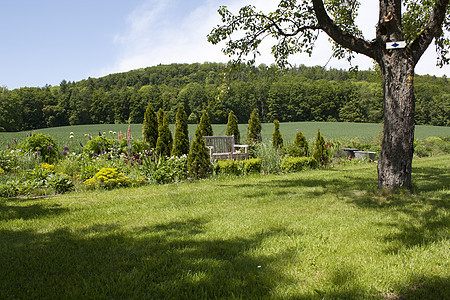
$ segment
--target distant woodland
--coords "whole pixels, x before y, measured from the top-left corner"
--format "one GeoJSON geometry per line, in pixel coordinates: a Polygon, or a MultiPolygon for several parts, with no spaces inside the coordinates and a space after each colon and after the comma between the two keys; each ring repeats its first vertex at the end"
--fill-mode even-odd
{"type": "MultiPolygon", "coordinates": [[[[376,71],[347,71],[331,69],[327,71],[320,67],[311,67],[301,66],[282,71],[263,65],[256,67],[250,67],[243,65],[236,71],[228,73],[228,65],[220,63],[162,65],[75,82],[62,81],[59,86],[27,87],[10,90],[0,87],[0,131],[17,131],[69,125],[112,123],[142,123],[145,110],[150,102],[156,111],[163,107],[173,124],[178,105],[183,104],[191,123],[196,123],[203,109],[207,111],[212,123],[226,123],[229,111],[233,110],[240,123],[247,123],[252,109],[257,108],[262,122],[315,121],[382,122],[382,105],[383,95],[381,77],[376,71]]],[[[415,76],[416,114],[416,124],[423,124],[445,126],[450,126],[450,85],[447,77],[426,76],[415,76]]]]}

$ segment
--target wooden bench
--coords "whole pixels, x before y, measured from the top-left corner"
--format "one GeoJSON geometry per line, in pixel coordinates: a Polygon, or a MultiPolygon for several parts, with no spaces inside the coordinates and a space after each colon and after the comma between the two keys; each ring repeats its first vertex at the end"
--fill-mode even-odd
{"type": "Polygon", "coordinates": [[[235,143],[234,136],[203,136],[206,146],[210,152],[210,158],[211,162],[218,160],[239,160],[248,159],[248,145],[236,145],[235,143]],[[244,152],[240,152],[243,150],[237,150],[240,148],[244,148],[244,152]]]}

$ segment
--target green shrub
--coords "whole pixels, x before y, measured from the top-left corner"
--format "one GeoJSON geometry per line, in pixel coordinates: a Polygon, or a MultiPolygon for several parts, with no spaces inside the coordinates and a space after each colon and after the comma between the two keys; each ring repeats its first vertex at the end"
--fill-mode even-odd
{"type": "Polygon", "coordinates": [[[281,168],[283,172],[287,173],[291,173],[296,172],[307,169],[313,169],[318,167],[318,162],[312,157],[287,157],[285,158],[284,158],[281,164],[281,168]]]}
{"type": "Polygon", "coordinates": [[[247,136],[247,142],[250,143],[257,143],[261,142],[261,124],[259,118],[258,110],[255,108],[252,112],[249,119],[248,123],[247,136]]]}
{"type": "Polygon", "coordinates": [[[158,128],[158,138],[156,146],[156,152],[159,156],[164,157],[170,157],[171,155],[172,150],[173,142],[172,134],[169,128],[169,121],[167,116],[163,115],[163,123],[158,128]]]}
{"type": "Polygon", "coordinates": [[[164,184],[183,181],[187,178],[187,157],[188,156],[184,155],[180,157],[160,158],[158,162],[148,173],[148,179],[152,182],[160,184],[164,184]]]}
{"type": "Polygon", "coordinates": [[[130,179],[120,172],[115,168],[102,168],[91,178],[85,181],[86,185],[91,188],[100,188],[111,189],[122,186],[128,186],[130,183],[130,179]]]}
{"type": "Polygon", "coordinates": [[[320,133],[320,130],[318,130],[313,152],[313,156],[317,162],[318,162],[323,166],[329,163],[329,152],[324,140],[324,139],[320,133]]]}
{"type": "Polygon", "coordinates": [[[74,185],[72,179],[71,181],[71,177],[66,174],[62,173],[57,173],[55,174],[50,174],[47,178],[47,182],[49,186],[53,188],[56,192],[56,193],[63,194],[71,190],[72,189],[74,185]]]}
{"type": "Polygon", "coordinates": [[[276,149],[273,148],[271,144],[265,142],[261,143],[255,145],[254,149],[255,156],[261,160],[261,171],[265,174],[274,173],[279,172],[281,164],[282,158],[278,153],[276,149]]]}
{"type": "Polygon", "coordinates": [[[415,145],[414,154],[419,157],[425,157],[443,154],[450,154],[450,142],[446,138],[436,137],[430,137],[420,141],[415,141],[415,145]]]}
{"type": "Polygon", "coordinates": [[[142,131],[143,141],[148,144],[150,148],[155,148],[158,136],[158,122],[157,117],[152,105],[149,103],[146,109],[144,116],[142,131]]]}
{"type": "Polygon", "coordinates": [[[204,178],[208,176],[212,171],[212,165],[210,161],[210,157],[208,149],[207,149],[198,126],[195,134],[195,138],[190,148],[189,154],[187,163],[189,175],[195,178],[204,178]]]}
{"type": "Polygon", "coordinates": [[[213,136],[213,131],[209,116],[205,109],[203,110],[199,125],[200,131],[202,136],[213,136]]]}
{"type": "Polygon", "coordinates": [[[52,137],[44,134],[39,133],[37,134],[31,134],[31,136],[27,137],[25,141],[17,146],[19,148],[26,152],[31,152],[35,153],[41,157],[45,162],[51,163],[57,160],[58,154],[58,150],[56,142],[52,137]]]}
{"type": "Polygon", "coordinates": [[[215,165],[214,166],[214,170],[215,174],[220,175],[218,174],[233,175],[239,175],[240,173],[239,162],[232,160],[223,160],[221,161],[217,161],[215,165]]]}
{"type": "Polygon", "coordinates": [[[105,153],[110,151],[111,147],[112,149],[115,143],[115,140],[104,137],[106,136],[101,135],[96,137],[89,140],[87,144],[83,147],[83,152],[92,155],[97,155],[105,153]]]}
{"type": "Polygon", "coordinates": [[[182,105],[181,104],[178,108],[176,116],[175,127],[174,139],[172,151],[172,156],[181,156],[185,154],[187,155],[189,152],[190,143],[189,140],[188,126],[186,114],[182,105]]]}
{"type": "Polygon", "coordinates": [[[240,164],[242,165],[242,169],[245,174],[257,174],[261,172],[262,161],[258,158],[252,158],[250,159],[241,161],[240,164]]]}
{"type": "Polygon", "coordinates": [[[274,131],[272,137],[272,144],[275,149],[279,149],[283,147],[283,139],[279,129],[279,123],[281,123],[277,120],[274,120],[274,131]]]}
{"type": "Polygon", "coordinates": [[[232,110],[231,110],[228,116],[228,121],[227,123],[225,135],[228,136],[233,136],[234,134],[234,139],[236,144],[240,144],[240,134],[238,126],[238,120],[236,116],[232,110]]]}

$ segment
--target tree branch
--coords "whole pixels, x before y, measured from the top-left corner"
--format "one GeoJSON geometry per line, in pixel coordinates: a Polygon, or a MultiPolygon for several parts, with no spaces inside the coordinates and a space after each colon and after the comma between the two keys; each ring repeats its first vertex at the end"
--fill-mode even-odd
{"type": "Polygon", "coordinates": [[[356,52],[363,54],[371,58],[376,59],[376,52],[374,47],[372,47],[372,44],[347,32],[344,31],[338,27],[328,15],[325,9],[324,4],[322,0],[312,0],[315,13],[320,27],[324,31],[337,43],[344,47],[356,52]]]}
{"type": "Polygon", "coordinates": [[[442,33],[442,25],[444,21],[447,11],[449,4],[449,0],[437,0],[434,8],[431,14],[430,19],[423,31],[420,34],[412,43],[410,49],[412,50],[414,62],[417,63],[432,41],[435,38],[439,37],[442,33]]]}

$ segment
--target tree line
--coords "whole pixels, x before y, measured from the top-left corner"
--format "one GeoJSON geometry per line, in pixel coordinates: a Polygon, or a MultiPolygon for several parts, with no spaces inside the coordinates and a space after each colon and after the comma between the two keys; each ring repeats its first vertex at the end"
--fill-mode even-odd
{"type": "MultiPolygon", "coordinates": [[[[59,86],[27,87],[9,90],[5,87],[0,88],[0,131],[17,131],[59,126],[89,124],[134,123],[142,123],[147,106],[151,104],[157,112],[160,108],[165,111],[170,123],[174,123],[177,110],[180,104],[184,107],[190,123],[198,123],[203,110],[207,111],[212,123],[221,124],[227,123],[229,112],[233,110],[239,123],[247,123],[251,112],[257,108],[261,122],[328,121],[363,122],[382,122],[382,108],[383,94],[380,74],[376,71],[347,71],[317,67],[300,66],[281,71],[273,66],[262,65],[255,67],[241,65],[239,69],[230,73],[228,64],[219,63],[161,65],[74,82],[62,81],[59,86]]],[[[417,124],[450,126],[450,88],[447,77],[415,76],[416,113],[415,118],[417,124]]]]}

